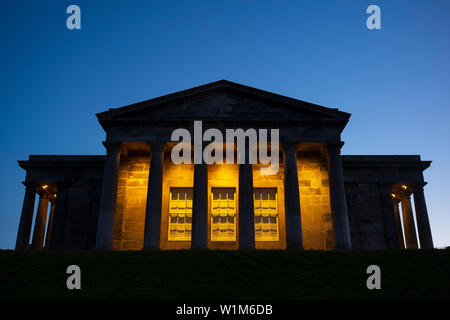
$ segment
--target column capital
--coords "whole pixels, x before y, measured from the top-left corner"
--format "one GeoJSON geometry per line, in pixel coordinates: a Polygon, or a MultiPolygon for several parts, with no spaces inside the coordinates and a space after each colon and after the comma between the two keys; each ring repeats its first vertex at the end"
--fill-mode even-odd
{"type": "Polygon", "coordinates": [[[393,201],[393,202],[398,204],[400,201],[400,196],[398,192],[394,192],[392,189],[390,195],[393,201]]]}
{"type": "Polygon", "coordinates": [[[22,183],[27,189],[29,188],[35,191],[36,189],[36,184],[35,182],[27,181],[23,181],[22,183]]]}
{"type": "Polygon", "coordinates": [[[425,186],[428,183],[424,182],[420,182],[422,183],[417,183],[412,185],[411,188],[413,190],[410,190],[414,193],[419,191],[423,191],[425,186]]]}
{"type": "Polygon", "coordinates": [[[49,200],[51,204],[55,204],[57,198],[57,194],[55,193],[51,193],[53,194],[49,194],[49,200]]]}
{"type": "Polygon", "coordinates": [[[155,152],[162,153],[165,149],[165,144],[163,143],[158,143],[147,141],[147,143],[150,147],[150,152],[155,152]]]}
{"type": "Polygon", "coordinates": [[[326,149],[328,153],[340,153],[340,151],[345,142],[342,141],[339,141],[335,142],[327,142],[325,145],[325,149],[326,149]]]}
{"type": "Polygon", "coordinates": [[[103,144],[106,149],[108,154],[115,154],[120,152],[122,145],[120,141],[114,140],[107,140],[103,142],[103,144]]]}
{"type": "Polygon", "coordinates": [[[300,143],[301,142],[295,141],[285,141],[287,142],[282,142],[283,149],[287,152],[289,151],[290,152],[297,151],[298,147],[300,143]]]}
{"type": "Polygon", "coordinates": [[[398,196],[400,200],[405,199],[410,199],[412,193],[408,191],[402,191],[398,193],[398,196]]]}
{"type": "Polygon", "coordinates": [[[39,193],[38,193],[40,197],[40,199],[44,199],[49,200],[51,199],[51,193],[46,191],[45,192],[39,193]]]}

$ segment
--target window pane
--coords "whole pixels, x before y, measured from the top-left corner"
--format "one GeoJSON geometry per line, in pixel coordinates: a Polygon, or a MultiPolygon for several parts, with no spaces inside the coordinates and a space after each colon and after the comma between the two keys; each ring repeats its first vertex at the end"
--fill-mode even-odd
{"type": "Polygon", "coordinates": [[[235,188],[212,188],[211,195],[212,199],[211,206],[211,241],[236,241],[236,236],[235,216],[236,212],[235,193],[235,188]]]}
{"type": "Polygon", "coordinates": [[[255,241],[279,241],[278,226],[278,210],[277,203],[276,188],[254,188],[254,205],[255,227],[255,241]]]}
{"type": "Polygon", "coordinates": [[[191,241],[192,217],[192,202],[193,188],[171,188],[170,192],[169,215],[169,223],[168,230],[169,228],[168,241],[191,241]]]}

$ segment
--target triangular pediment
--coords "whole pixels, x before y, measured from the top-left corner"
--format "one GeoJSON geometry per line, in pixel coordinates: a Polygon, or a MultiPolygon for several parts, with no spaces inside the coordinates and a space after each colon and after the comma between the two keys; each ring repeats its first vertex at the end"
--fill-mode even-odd
{"type": "Polygon", "coordinates": [[[239,119],[266,120],[288,120],[315,121],[319,120],[326,121],[342,121],[347,122],[350,114],[329,108],[250,87],[224,80],[212,83],[148,100],[124,107],[112,109],[96,115],[102,124],[109,121],[132,120],[164,121],[171,120],[206,120],[210,119],[219,120],[239,119]]]}

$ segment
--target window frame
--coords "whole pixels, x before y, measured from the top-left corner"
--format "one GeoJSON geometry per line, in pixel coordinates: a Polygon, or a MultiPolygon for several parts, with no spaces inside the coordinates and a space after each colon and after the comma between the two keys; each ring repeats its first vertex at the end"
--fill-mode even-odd
{"type": "MultiPolygon", "coordinates": [[[[255,227],[254,225],[255,233],[255,242],[276,242],[280,241],[279,218],[280,213],[278,203],[278,187],[258,187],[253,189],[254,221],[255,227]],[[271,236],[268,238],[263,237],[264,224],[263,219],[265,213],[262,212],[263,205],[262,201],[273,201],[275,205],[275,216],[276,222],[275,220],[276,230],[276,236],[271,236]],[[274,191],[275,199],[271,200],[269,195],[267,200],[263,200],[261,195],[261,199],[256,200],[256,195],[255,191],[269,190],[274,191]],[[261,216],[261,222],[259,222],[261,225],[261,236],[257,238],[257,224],[256,220],[257,216],[261,216]],[[257,215],[256,208],[257,208],[256,201],[260,201],[260,204],[258,208],[260,208],[260,214],[257,215]]],[[[267,207],[270,208],[267,213],[268,217],[267,228],[269,229],[269,233],[272,234],[272,230],[271,225],[272,225],[271,220],[273,213],[272,205],[267,207]]]]}
{"type": "Polygon", "coordinates": [[[237,192],[236,187],[211,187],[210,195],[211,199],[210,220],[210,242],[232,242],[237,240],[237,201],[236,203],[237,192]],[[231,236],[222,238],[220,235],[221,218],[226,217],[227,232],[234,230],[231,236]],[[219,190],[219,207],[218,208],[219,212],[214,212],[215,208],[214,205],[216,200],[214,198],[214,191],[216,191],[219,190]],[[218,215],[219,221],[219,234],[218,236],[214,234],[215,229],[214,226],[215,225],[214,220],[218,215]],[[233,192],[232,207],[233,211],[229,212],[231,199],[229,199],[229,194],[228,190],[233,192]],[[223,191],[221,190],[227,190],[227,199],[223,200],[220,197],[223,191]],[[222,206],[221,202],[227,200],[226,207],[226,212],[221,212],[222,206]],[[230,218],[232,217],[233,221],[234,222],[230,223],[230,218]],[[232,225],[232,229],[228,228],[232,225]]]}
{"type": "MultiPolygon", "coordinates": [[[[169,187],[169,196],[168,219],[168,233],[167,240],[170,242],[182,242],[191,241],[192,237],[192,224],[193,204],[193,191],[194,191],[192,187],[169,187]],[[185,190],[185,198],[184,212],[172,212],[172,201],[180,201],[178,196],[177,200],[173,200],[173,195],[175,190],[185,190]],[[176,225],[181,224],[177,221],[180,218],[177,214],[184,215],[184,223],[183,222],[184,230],[184,237],[173,237],[171,232],[172,220],[172,214],[175,214],[177,219],[176,225]],[[188,199],[188,194],[189,190],[191,192],[192,196],[191,200],[188,199]],[[186,230],[190,230],[190,235],[186,237],[186,230]],[[190,209],[188,205],[189,202],[190,200],[190,209]],[[188,218],[190,218],[190,222],[188,222],[188,218]],[[186,227],[189,226],[189,228],[186,227]]],[[[178,235],[178,226],[176,229],[178,235]]]]}

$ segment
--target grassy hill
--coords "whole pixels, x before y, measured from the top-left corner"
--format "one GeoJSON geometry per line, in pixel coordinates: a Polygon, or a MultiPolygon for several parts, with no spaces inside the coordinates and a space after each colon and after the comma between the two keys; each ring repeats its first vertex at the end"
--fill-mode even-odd
{"type": "Polygon", "coordinates": [[[0,299],[176,299],[180,300],[201,299],[450,299],[450,250],[402,250],[326,252],[289,250],[285,251],[184,251],[128,252],[81,251],[73,252],[26,252],[0,251],[0,299]],[[66,285],[66,268],[73,264],[81,266],[82,290],[67,290],[66,285]],[[366,268],[373,263],[381,268],[381,290],[368,290],[366,286],[366,268]]]}

